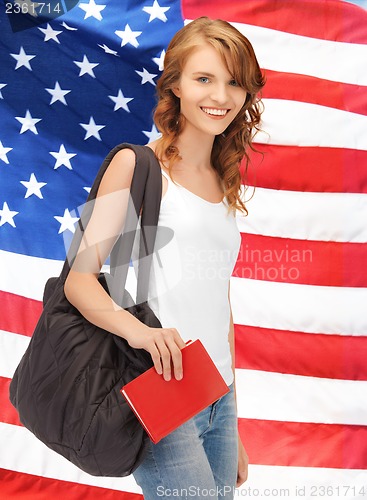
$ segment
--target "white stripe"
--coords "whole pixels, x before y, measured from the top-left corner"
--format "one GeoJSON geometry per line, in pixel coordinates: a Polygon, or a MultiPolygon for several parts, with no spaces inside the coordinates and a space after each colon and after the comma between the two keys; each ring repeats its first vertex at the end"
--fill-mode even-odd
{"type": "Polygon", "coordinates": [[[239,23],[231,23],[250,40],[254,48],[258,60],[261,67],[271,70],[313,76],[324,79],[334,81],[359,85],[367,85],[367,74],[365,70],[367,58],[367,45],[360,44],[330,41],[292,34],[258,26],[239,23]]]}
{"type": "Polygon", "coordinates": [[[262,117],[261,130],[255,137],[255,142],[268,144],[304,146],[346,148],[360,150],[367,150],[367,116],[342,110],[310,103],[281,99],[263,99],[265,109],[262,117]]]}
{"type": "Polygon", "coordinates": [[[231,277],[231,305],[235,324],[304,332],[363,336],[367,336],[367,316],[366,312],[367,288],[355,288],[307,285],[265,281],[231,277]]]}
{"type": "Polygon", "coordinates": [[[236,384],[238,404],[238,417],[244,418],[292,422],[299,422],[354,425],[367,425],[367,381],[356,381],[320,378],[243,369],[236,369],[236,384]]]}
{"type": "Polygon", "coordinates": [[[0,250],[0,290],[20,295],[21,296],[38,300],[42,300],[44,286],[48,278],[54,276],[58,276],[62,270],[63,261],[33,257],[0,250]]]}
{"type": "MultiPolygon", "coordinates": [[[[18,295],[35,300],[42,301],[43,293],[45,284],[48,278],[59,275],[63,265],[63,261],[54,260],[29,256],[0,250],[0,290],[18,295]]],[[[134,297],[136,292],[136,279],[132,265],[128,272],[126,288],[134,297]]],[[[109,266],[103,265],[102,272],[108,272],[109,266]]]]}
{"type": "Polygon", "coordinates": [[[29,474],[95,486],[130,492],[141,493],[140,489],[136,484],[132,476],[121,478],[95,477],[83,472],[63,457],[48,448],[24,427],[10,425],[4,423],[0,423],[0,468],[4,468],[29,474]]]}
{"type": "MultiPolygon", "coordinates": [[[[276,190],[261,188],[256,188],[253,197],[246,203],[250,214],[246,217],[238,213],[237,218],[238,226],[241,232],[277,237],[314,240],[321,241],[354,242],[367,243],[367,195],[351,193],[322,193],[276,190]]],[[[253,192],[250,188],[244,199],[249,199],[253,192]]]]}
{"type": "Polygon", "coordinates": [[[12,378],[15,370],[20,360],[27,348],[31,337],[28,337],[0,330],[0,377],[12,378]]]}
{"type": "MultiPolygon", "coordinates": [[[[262,500],[268,500],[274,498],[281,498],[313,500],[321,497],[322,487],[329,488],[328,500],[353,499],[362,487],[366,487],[366,470],[331,469],[306,467],[288,467],[255,465],[249,464],[249,480],[233,494],[235,498],[256,498],[262,500]]],[[[132,476],[125,478],[110,478],[94,477],[83,473],[43,445],[24,428],[0,423],[0,467],[19,472],[61,480],[102,487],[120,491],[140,493],[140,489],[136,484],[132,476]]]]}
{"type": "Polygon", "coordinates": [[[291,467],[252,465],[250,456],[249,479],[236,493],[234,498],[255,498],[261,500],[287,499],[292,500],[300,499],[307,500],[325,499],[334,500],[364,498],[367,493],[366,484],[366,470],[333,469],[304,467],[291,467]]]}

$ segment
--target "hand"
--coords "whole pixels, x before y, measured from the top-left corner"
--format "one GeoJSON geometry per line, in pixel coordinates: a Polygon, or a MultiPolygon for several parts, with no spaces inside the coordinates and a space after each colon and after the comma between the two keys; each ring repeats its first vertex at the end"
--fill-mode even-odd
{"type": "Polygon", "coordinates": [[[174,377],[178,380],[183,378],[182,356],[181,349],[186,345],[175,328],[152,328],[144,325],[143,331],[135,332],[126,339],[132,348],[142,348],[150,353],[156,370],[158,374],[163,374],[164,379],[168,382],[171,378],[171,367],[173,366],[174,377]]]}
{"type": "Polygon", "coordinates": [[[248,467],[249,459],[241,439],[239,433],[238,436],[238,473],[237,477],[236,488],[240,487],[247,479],[248,477],[248,467]]]}

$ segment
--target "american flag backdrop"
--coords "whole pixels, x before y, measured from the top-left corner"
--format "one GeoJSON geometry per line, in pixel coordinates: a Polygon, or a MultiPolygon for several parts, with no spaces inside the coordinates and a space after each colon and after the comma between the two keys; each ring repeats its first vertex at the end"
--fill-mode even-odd
{"type": "Polygon", "coordinates": [[[43,287],[47,278],[58,274],[77,219],[73,210],[84,202],[96,172],[108,151],[119,142],[146,143],[158,136],[152,120],[156,81],[161,71],[168,42],[185,21],[204,15],[229,20],[250,39],[268,79],[263,94],[265,109],[261,133],[256,138],[256,148],[262,153],[252,154],[246,196],[250,198],[256,183],[254,195],[248,203],[249,217],[237,217],[243,242],[231,283],[231,299],[235,325],[239,427],[250,458],[249,479],[237,493],[238,497],[275,498],[367,498],[367,65],[367,12],[363,1],[351,3],[335,0],[168,0],[119,0],[51,1],[45,4],[18,0],[26,15],[17,12],[12,2],[0,3],[0,492],[0,499],[128,499],[143,498],[133,478],[98,478],[87,475],[43,445],[21,425],[8,399],[8,386],[41,311],[43,287]]]}

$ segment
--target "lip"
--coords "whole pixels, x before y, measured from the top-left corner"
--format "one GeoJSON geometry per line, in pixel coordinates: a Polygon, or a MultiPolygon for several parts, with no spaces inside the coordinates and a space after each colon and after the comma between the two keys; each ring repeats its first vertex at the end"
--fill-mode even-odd
{"type": "Polygon", "coordinates": [[[225,118],[228,114],[230,110],[229,108],[219,108],[215,107],[201,106],[200,108],[204,114],[210,118],[217,120],[220,120],[225,118]],[[213,110],[226,111],[226,113],[224,114],[217,114],[219,115],[211,114],[207,113],[204,109],[213,110]]]}

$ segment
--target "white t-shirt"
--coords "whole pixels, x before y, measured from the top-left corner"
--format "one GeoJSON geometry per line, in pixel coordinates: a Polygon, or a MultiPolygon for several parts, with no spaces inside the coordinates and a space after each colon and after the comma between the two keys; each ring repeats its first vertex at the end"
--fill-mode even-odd
{"type": "MultiPolygon", "coordinates": [[[[157,234],[149,284],[148,303],[164,327],[177,329],[184,341],[200,339],[226,382],[229,386],[233,381],[232,363],[228,337],[230,322],[230,308],[228,296],[229,281],[237,258],[241,239],[234,214],[229,212],[227,202],[213,203],[207,201],[172,181],[162,169],[162,174],[168,179],[168,187],[161,203],[157,234]]],[[[136,240],[133,255],[137,255],[139,241],[136,240]]]]}

